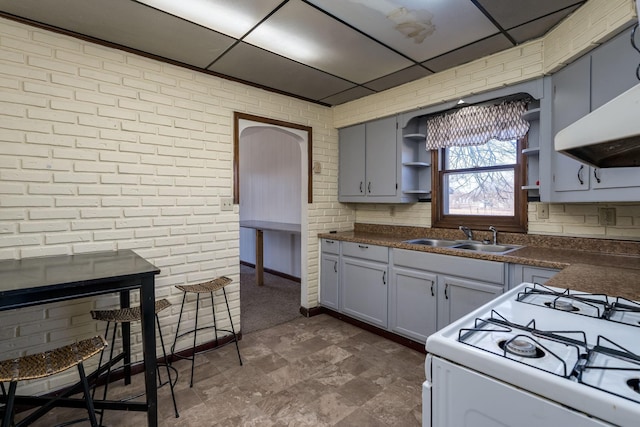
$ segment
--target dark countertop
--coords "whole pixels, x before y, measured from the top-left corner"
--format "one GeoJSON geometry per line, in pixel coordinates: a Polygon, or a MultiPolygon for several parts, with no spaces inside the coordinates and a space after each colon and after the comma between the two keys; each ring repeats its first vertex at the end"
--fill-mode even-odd
{"type": "MultiPolygon", "coordinates": [[[[635,246],[639,242],[621,242],[621,247],[631,246],[631,254],[599,252],[592,249],[600,247],[607,250],[615,246],[616,241],[604,241],[600,244],[596,239],[565,238],[566,244],[561,237],[543,238],[533,235],[531,239],[534,244],[549,244],[557,247],[527,245],[526,235],[520,235],[517,242],[503,242],[507,244],[526,245],[521,248],[503,255],[481,252],[466,251],[455,249],[403,243],[404,240],[416,238],[415,235],[383,233],[356,230],[344,232],[319,234],[320,238],[361,243],[434,253],[541,267],[563,270],[546,283],[552,286],[567,288],[588,292],[612,295],[640,301],[640,254],[635,252],[635,246]],[[574,248],[582,246],[592,250],[579,250],[574,248]]],[[[417,237],[450,238],[450,236],[434,235],[429,233],[417,237]]],[[[459,240],[459,236],[453,238],[459,240]]]]}

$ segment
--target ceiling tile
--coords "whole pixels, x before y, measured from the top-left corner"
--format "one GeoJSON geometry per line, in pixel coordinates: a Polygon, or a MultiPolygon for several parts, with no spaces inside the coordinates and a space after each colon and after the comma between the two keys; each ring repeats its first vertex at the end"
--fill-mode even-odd
{"type": "Polygon", "coordinates": [[[424,65],[435,72],[439,72],[474,60],[500,51],[512,47],[511,43],[503,34],[498,34],[483,40],[482,40],[428,61],[422,63],[424,65]]]}
{"type": "Polygon", "coordinates": [[[501,25],[503,29],[509,29],[522,24],[555,12],[570,6],[583,4],[586,1],[570,0],[538,0],[534,1],[528,0],[478,0],[478,3],[501,25]]]}
{"type": "Polygon", "coordinates": [[[365,86],[377,92],[385,90],[426,76],[433,73],[420,66],[416,65],[378,79],[368,82],[363,86],[365,86]]]}
{"type": "Polygon", "coordinates": [[[365,36],[299,0],[291,0],[246,37],[244,41],[279,54],[318,69],[357,83],[364,83],[410,66],[412,62],[377,43],[365,36]]]}
{"type": "Polygon", "coordinates": [[[370,95],[376,92],[369,89],[359,86],[353,88],[322,99],[321,101],[326,103],[330,105],[336,105],[344,103],[370,95]]]}
{"type": "Polygon", "coordinates": [[[495,33],[497,29],[470,0],[346,0],[342,1],[328,0],[309,0],[314,4],[362,31],[385,43],[389,46],[416,61],[421,62],[495,33]]]}
{"type": "Polygon", "coordinates": [[[104,0],[56,0],[55,7],[42,7],[42,0],[25,0],[15,1],[1,0],[0,5],[1,10],[37,21],[113,43],[125,46],[187,64],[199,67],[207,66],[233,43],[234,39],[180,19],[138,3],[128,0],[109,0],[108,9],[104,9],[104,0]]]}
{"type": "Polygon", "coordinates": [[[354,86],[352,83],[346,81],[296,62],[245,43],[239,43],[209,68],[210,70],[243,80],[256,83],[267,87],[287,92],[310,99],[319,100],[354,86]]]}
{"type": "Polygon", "coordinates": [[[240,38],[269,14],[275,8],[280,4],[282,0],[236,0],[232,1],[224,0],[184,0],[180,1],[170,0],[135,0],[187,20],[236,38],[240,38]]]}
{"type": "Polygon", "coordinates": [[[542,36],[563,19],[578,8],[578,5],[559,12],[551,14],[547,16],[509,30],[508,33],[518,44],[542,36]]]}

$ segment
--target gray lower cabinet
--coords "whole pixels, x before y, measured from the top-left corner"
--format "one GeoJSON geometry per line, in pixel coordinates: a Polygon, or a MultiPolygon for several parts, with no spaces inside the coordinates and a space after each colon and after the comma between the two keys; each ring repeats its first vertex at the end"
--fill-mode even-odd
{"type": "Polygon", "coordinates": [[[379,246],[347,242],[342,242],[342,255],[340,265],[340,294],[341,312],[350,316],[382,328],[387,328],[388,320],[388,248],[379,246]]]}
{"type": "Polygon", "coordinates": [[[438,329],[439,329],[451,323],[481,306],[503,293],[504,289],[504,285],[485,283],[474,280],[448,276],[440,276],[438,285],[442,290],[438,295],[438,329]]]}
{"type": "Polygon", "coordinates": [[[423,271],[402,267],[395,266],[391,268],[389,310],[389,327],[392,332],[408,337],[420,342],[426,342],[427,337],[437,330],[437,275],[423,271]]]}
{"type": "Polygon", "coordinates": [[[320,275],[321,279],[320,288],[320,303],[324,306],[335,310],[339,310],[339,286],[340,242],[334,240],[322,239],[321,244],[320,275]]]}
{"type": "Polygon", "coordinates": [[[517,264],[510,264],[510,287],[513,287],[523,282],[543,284],[560,271],[561,270],[517,264]]]}
{"type": "Polygon", "coordinates": [[[429,335],[460,317],[479,307],[504,291],[507,274],[507,267],[505,263],[400,249],[391,249],[390,314],[390,329],[399,334],[424,342],[429,335]],[[406,307],[411,309],[412,313],[403,313],[406,307]]]}

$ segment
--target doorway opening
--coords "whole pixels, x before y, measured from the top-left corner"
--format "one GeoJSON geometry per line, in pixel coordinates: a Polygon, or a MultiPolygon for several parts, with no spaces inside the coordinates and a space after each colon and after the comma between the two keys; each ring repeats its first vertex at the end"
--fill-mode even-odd
{"type": "Polygon", "coordinates": [[[307,294],[306,266],[307,252],[307,203],[310,199],[309,190],[310,128],[299,129],[299,125],[271,121],[267,119],[236,113],[234,160],[234,202],[239,205],[240,232],[240,283],[241,327],[243,334],[273,326],[299,316],[307,294]]]}

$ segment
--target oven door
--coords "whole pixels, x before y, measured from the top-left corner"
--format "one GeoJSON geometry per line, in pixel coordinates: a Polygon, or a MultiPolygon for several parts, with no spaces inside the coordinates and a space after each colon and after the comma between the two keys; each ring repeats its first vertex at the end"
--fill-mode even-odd
{"type": "Polygon", "coordinates": [[[423,386],[423,427],[432,427],[579,427],[614,426],[530,393],[440,358],[427,355],[427,380],[423,386]]]}

